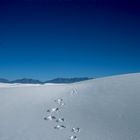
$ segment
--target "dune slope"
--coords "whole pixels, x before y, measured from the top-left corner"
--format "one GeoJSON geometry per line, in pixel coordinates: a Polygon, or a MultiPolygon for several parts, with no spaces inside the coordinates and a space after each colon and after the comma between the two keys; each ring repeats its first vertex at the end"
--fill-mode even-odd
{"type": "Polygon", "coordinates": [[[139,140],[140,138],[140,73],[135,73],[137,74],[132,74],[116,76],[109,77],[96,79],[72,84],[56,85],[51,84],[41,85],[23,85],[19,84],[11,85],[0,84],[0,140],[139,140]]]}

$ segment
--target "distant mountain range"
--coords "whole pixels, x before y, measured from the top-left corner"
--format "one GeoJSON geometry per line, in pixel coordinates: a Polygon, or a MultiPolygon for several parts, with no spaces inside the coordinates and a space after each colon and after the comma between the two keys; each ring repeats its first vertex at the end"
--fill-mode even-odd
{"type": "Polygon", "coordinates": [[[7,79],[1,78],[0,79],[0,83],[15,83],[30,84],[38,84],[53,83],[60,83],[58,84],[63,83],[73,83],[87,80],[94,79],[92,78],[85,77],[82,77],[78,78],[58,78],[50,80],[44,82],[39,80],[27,78],[19,79],[11,81],[7,79]]]}

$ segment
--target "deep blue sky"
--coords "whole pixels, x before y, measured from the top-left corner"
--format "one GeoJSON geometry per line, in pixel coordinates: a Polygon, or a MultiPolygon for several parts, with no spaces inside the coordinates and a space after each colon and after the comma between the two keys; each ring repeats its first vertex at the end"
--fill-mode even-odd
{"type": "Polygon", "coordinates": [[[34,78],[42,80],[51,79],[57,77],[84,77],[82,76],[94,77],[135,72],[140,72],[140,2],[133,0],[124,1],[126,0],[51,0],[0,0],[0,77],[11,79],[21,78],[25,77],[30,78],[34,78]]]}

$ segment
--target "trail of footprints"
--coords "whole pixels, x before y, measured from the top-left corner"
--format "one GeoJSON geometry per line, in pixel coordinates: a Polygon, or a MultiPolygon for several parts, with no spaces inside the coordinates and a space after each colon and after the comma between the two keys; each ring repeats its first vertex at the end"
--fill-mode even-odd
{"type": "MultiPolygon", "coordinates": [[[[56,122],[56,126],[54,126],[55,131],[56,130],[60,130],[68,128],[64,125],[65,119],[66,118],[61,117],[63,118],[58,118],[53,114],[58,113],[59,113],[62,108],[65,104],[64,100],[61,98],[59,99],[54,100],[54,101],[57,105],[59,107],[48,109],[47,112],[47,117],[44,117],[44,120],[47,121],[54,121],[56,122]]],[[[76,134],[80,132],[81,129],[78,127],[73,127],[75,128],[71,128],[71,130],[70,130],[72,134],[67,140],[78,140],[78,138],[76,134]]],[[[71,92],[72,97],[74,94],[77,94],[77,89],[73,89],[71,92]]]]}

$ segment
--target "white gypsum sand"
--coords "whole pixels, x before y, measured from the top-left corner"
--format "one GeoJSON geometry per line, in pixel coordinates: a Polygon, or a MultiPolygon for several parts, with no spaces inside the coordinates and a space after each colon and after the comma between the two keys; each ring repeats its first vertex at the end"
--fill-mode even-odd
{"type": "Polygon", "coordinates": [[[60,85],[54,84],[39,85],[9,84],[0,84],[0,140],[67,140],[71,139],[84,140],[139,140],[140,138],[140,73],[135,73],[137,74],[132,74],[108,77],[91,80],[72,84],[64,84],[60,85]],[[51,119],[43,119],[48,117],[51,119]],[[51,110],[55,108],[53,111],[51,110]],[[57,108],[60,110],[56,110],[57,108]]]}

